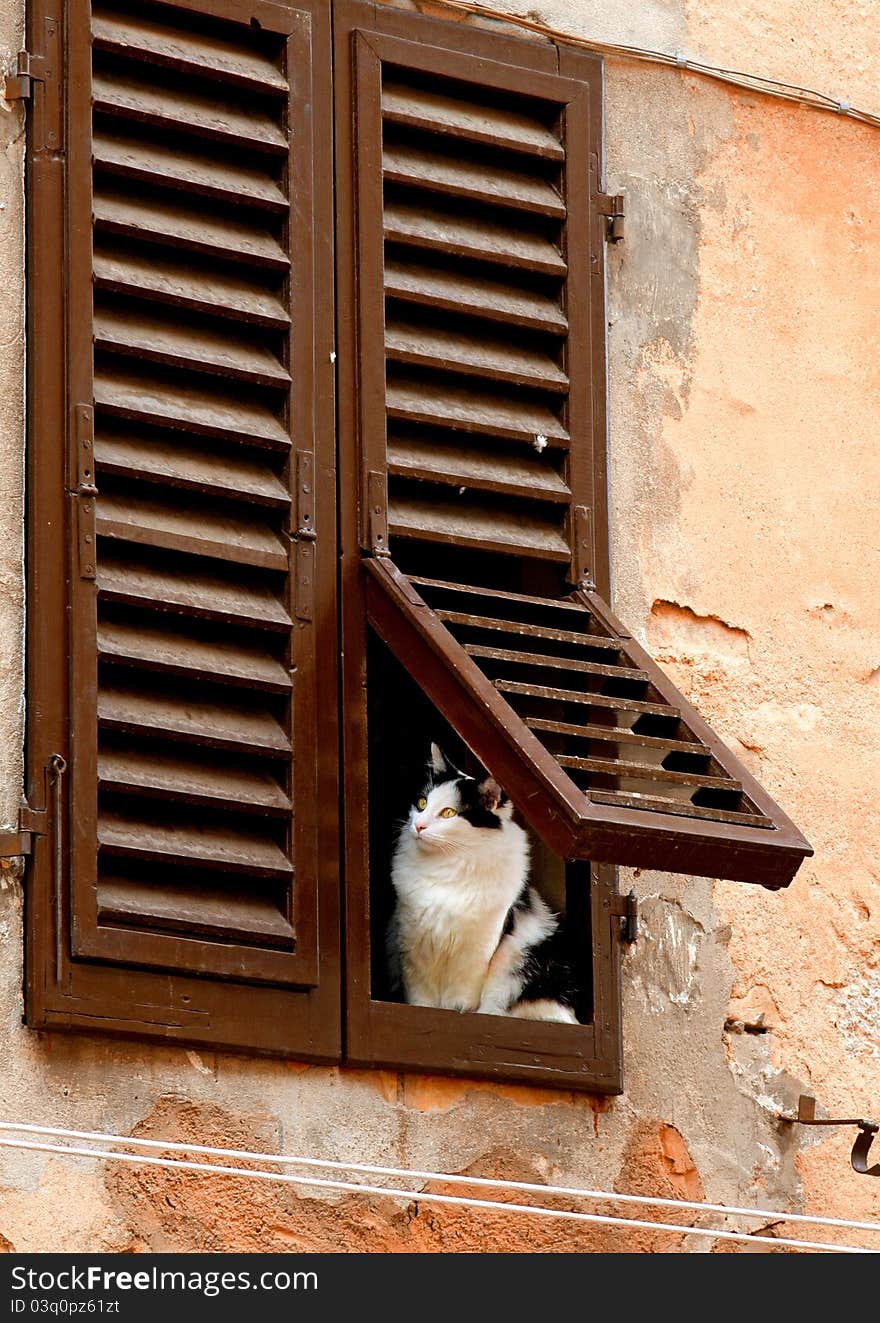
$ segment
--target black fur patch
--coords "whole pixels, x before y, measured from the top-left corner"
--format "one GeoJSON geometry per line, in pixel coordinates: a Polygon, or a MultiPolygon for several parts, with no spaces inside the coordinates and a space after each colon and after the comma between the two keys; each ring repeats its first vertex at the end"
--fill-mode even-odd
{"type": "Polygon", "coordinates": [[[564,918],[561,918],[558,927],[540,943],[530,949],[521,973],[522,987],[518,1000],[527,1002],[547,999],[558,1002],[576,1012],[578,999],[577,966],[570,936],[566,930],[564,918]]]}
{"type": "Polygon", "coordinates": [[[524,911],[529,908],[530,889],[529,884],[525,883],[519,895],[507,913],[499,942],[513,931],[518,913],[524,911]]]}
{"type": "Polygon", "coordinates": [[[475,827],[489,829],[501,829],[503,819],[488,805],[493,804],[499,807],[507,802],[508,796],[488,778],[483,782],[461,774],[457,769],[446,763],[445,770],[440,773],[430,768],[430,777],[425,794],[437,786],[454,782],[458,791],[460,816],[475,827]],[[487,781],[494,790],[485,788],[487,781]]]}

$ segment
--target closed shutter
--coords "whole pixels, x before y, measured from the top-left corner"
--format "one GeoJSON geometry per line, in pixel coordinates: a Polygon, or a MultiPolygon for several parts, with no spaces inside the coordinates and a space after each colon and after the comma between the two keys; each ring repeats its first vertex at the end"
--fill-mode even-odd
{"type": "MultiPolygon", "coordinates": [[[[45,654],[33,659],[38,692],[64,688],[62,657],[69,656],[69,695],[58,704],[51,750],[68,758],[56,861],[44,839],[37,850],[30,1011],[32,1023],[116,1022],[167,1036],[331,1057],[338,1051],[333,443],[331,213],[328,19],[323,5],[201,0],[159,4],[74,2],[65,6],[64,153],[42,151],[35,125],[32,172],[35,381],[46,379],[51,396],[34,404],[33,507],[38,527],[63,516],[68,546],[36,549],[32,565],[33,631],[49,628],[57,645],[53,678],[45,654]],[[48,225],[55,224],[67,256],[65,302],[60,304],[58,255],[47,249],[48,225]],[[58,579],[69,586],[66,621],[58,579]],[[63,421],[64,455],[52,420],[63,421]]],[[[32,730],[45,755],[47,730],[32,698],[32,730]]]]}
{"type": "Polygon", "coordinates": [[[607,605],[607,521],[604,500],[604,249],[599,189],[601,69],[591,56],[512,42],[448,50],[418,20],[388,19],[354,6],[352,46],[356,92],[351,164],[355,176],[359,409],[353,425],[361,487],[358,540],[366,559],[368,621],[475,753],[508,788],[535,830],[563,857],[643,866],[785,886],[810,850],[800,833],[618,622],[607,605]]]}

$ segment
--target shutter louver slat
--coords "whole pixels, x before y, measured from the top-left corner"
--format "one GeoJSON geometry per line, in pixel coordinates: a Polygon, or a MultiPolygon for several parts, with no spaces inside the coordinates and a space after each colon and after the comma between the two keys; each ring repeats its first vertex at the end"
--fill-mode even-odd
{"type": "Polygon", "coordinates": [[[167,897],[144,883],[108,880],[100,883],[97,892],[100,923],[138,929],[146,925],[159,932],[178,933],[190,939],[200,937],[237,943],[258,941],[261,945],[290,949],[294,939],[293,930],[269,898],[237,895],[232,902],[227,894],[218,890],[203,890],[191,892],[169,904],[167,897]]]}
{"type": "MultiPolygon", "coordinates": [[[[210,154],[204,149],[190,148],[184,158],[180,156],[173,144],[156,140],[148,144],[130,134],[114,132],[117,126],[109,124],[95,129],[93,156],[95,168],[112,176],[125,177],[149,185],[174,187],[215,200],[264,209],[273,214],[285,216],[288,208],[287,200],[277,180],[269,174],[244,160],[229,161],[227,153],[210,154]]],[[[132,206],[150,206],[151,200],[134,198],[132,206]]],[[[206,215],[206,229],[210,232],[213,216],[206,215]]]]}
{"type": "Polygon", "coordinates": [[[132,688],[117,688],[105,683],[99,696],[98,719],[101,726],[111,730],[150,733],[198,746],[207,746],[221,750],[244,751],[257,756],[290,756],[289,740],[281,726],[269,712],[243,709],[240,705],[225,707],[221,703],[167,692],[158,693],[132,688]]]}
{"type": "Polygon", "coordinates": [[[453,157],[446,158],[435,152],[429,153],[414,147],[390,146],[384,152],[384,173],[387,180],[406,186],[481,202],[535,212],[561,219],[565,217],[565,207],[555,189],[544,181],[525,178],[515,170],[498,165],[490,157],[477,163],[453,157]]]}
{"type": "Polygon", "coordinates": [[[215,446],[210,451],[193,440],[184,441],[180,436],[170,440],[166,434],[132,430],[130,435],[115,434],[106,427],[96,445],[96,462],[103,473],[155,482],[203,493],[237,498],[253,503],[285,509],[290,505],[290,494],[269,465],[247,455],[215,446]]]}
{"type": "Polygon", "coordinates": [[[182,505],[170,509],[167,500],[144,498],[138,490],[115,496],[106,491],[102,494],[96,532],[101,536],[161,548],[177,549],[218,559],[286,572],[289,554],[277,533],[247,516],[226,517],[215,509],[203,507],[196,509],[182,505]]]}
{"type": "Polygon", "coordinates": [[[95,253],[95,284],[99,288],[210,314],[219,314],[284,332],[289,322],[289,317],[281,302],[272,291],[249,279],[217,266],[200,265],[191,260],[185,261],[169,253],[135,249],[127,251],[105,245],[95,253]]]}
{"type": "Polygon", "coordinates": [[[185,576],[177,576],[173,566],[165,567],[105,552],[98,560],[98,586],[100,599],[146,607],[159,611],[175,612],[234,625],[241,623],[260,629],[287,632],[292,624],[288,613],[269,586],[251,581],[241,582],[231,576],[221,577],[198,566],[187,566],[185,576]]]}
{"type": "Polygon", "coordinates": [[[402,84],[391,77],[385,77],[382,94],[382,108],[384,120],[440,133],[450,133],[463,139],[536,154],[556,160],[563,160],[564,152],[557,138],[546,128],[525,114],[521,114],[506,106],[493,105],[490,100],[470,105],[429,87],[402,84]]]}
{"type": "Polygon", "coordinates": [[[400,300],[425,305],[449,312],[465,312],[531,329],[564,334],[568,323],[557,301],[533,284],[531,288],[521,282],[504,281],[488,275],[481,269],[470,271],[459,263],[455,269],[447,269],[442,266],[408,262],[388,254],[385,264],[385,294],[400,300]]]}
{"type": "Polygon", "coordinates": [[[422,200],[401,200],[389,195],[384,214],[384,232],[387,240],[429,251],[438,251],[461,257],[478,259],[556,276],[565,275],[566,263],[555,243],[521,222],[515,226],[491,213],[469,214],[445,205],[441,198],[433,199],[429,206],[422,200]]]}
{"type": "Polygon", "coordinates": [[[173,324],[152,312],[107,306],[95,319],[95,343],[102,348],[174,367],[190,368],[264,386],[289,388],[290,376],[267,347],[243,338],[240,327],[221,328],[177,322],[173,324]]]}
{"type": "Polygon", "coordinates": [[[179,83],[172,81],[164,88],[157,73],[145,74],[135,67],[129,70],[98,72],[93,79],[93,104],[97,111],[141,121],[168,129],[188,131],[223,142],[234,148],[286,153],[287,141],[284,133],[272,116],[254,109],[235,111],[224,98],[200,94],[180,87],[179,83]]]}
{"type": "Polygon", "coordinates": [[[239,262],[248,262],[285,272],[290,264],[282,247],[269,231],[254,223],[245,224],[227,216],[207,216],[199,209],[186,207],[179,196],[140,199],[115,192],[104,185],[94,201],[94,220],[98,229],[132,238],[166,242],[192,251],[221,256],[239,262]]]}
{"type": "Polygon", "coordinates": [[[285,814],[291,810],[290,800],[274,777],[253,768],[220,766],[191,757],[182,758],[176,749],[173,756],[150,750],[141,750],[134,754],[110,749],[103,753],[99,762],[99,782],[101,786],[119,792],[143,793],[210,807],[219,804],[242,811],[248,810],[277,815],[285,814]]]}
{"type": "Polygon", "coordinates": [[[245,50],[240,36],[234,43],[202,32],[192,33],[181,30],[171,33],[166,25],[138,14],[121,15],[103,11],[103,6],[95,6],[92,22],[93,47],[127,56],[140,57],[157,67],[166,66],[197,74],[207,71],[219,78],[253,90],[269,90],[284,94],[289,90],[287,82],[275,64],[257,52],[245,50]]]}
{"type": "Polygon", "coordinates": [[[198,379],[163,378],[148,372],[134,373],[125,363],[119,365],[114,361],[105,362],[95,380],[95,402],[110,416],[145,422],[161,422],[173,428],[232,441],[248,441],[260,446],[282,449],[290,446],[289,435],[279,421],[269,398],[265,402],[243,401],[241,389],[204,383],[198,379]]]}
{"type": "Polygon", "coordinates": [[[255,644],[231,641],[226,630],[220,638],[192,637],[179,622],[165,627],[142,619],[129,623],[107,619],[105,613],[98,630],[98,653],[100,661],[197,679],[215,678],[226,683],[283,695],[290,690],[292,683],[288,670],[279,660],[255,644]]]}

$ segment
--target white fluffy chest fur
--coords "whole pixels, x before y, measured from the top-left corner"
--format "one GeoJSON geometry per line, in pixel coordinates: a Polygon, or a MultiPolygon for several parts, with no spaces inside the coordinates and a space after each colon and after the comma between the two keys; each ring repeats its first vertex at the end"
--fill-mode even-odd
{"type": "Polygon", "coordinates": [[[392,864],[392,879],[397,897],[396,936],[406,997],[411,1004],[438,1006],[453,1010],[476,1010],[480,1004],[490,963],[498,945],[507,913],[521,892],[528,869],[528,839],[513,821],[505,821],[499,829],[475,832],[465,843],[425,845],[407,828],[401,833],[392,864]]]}

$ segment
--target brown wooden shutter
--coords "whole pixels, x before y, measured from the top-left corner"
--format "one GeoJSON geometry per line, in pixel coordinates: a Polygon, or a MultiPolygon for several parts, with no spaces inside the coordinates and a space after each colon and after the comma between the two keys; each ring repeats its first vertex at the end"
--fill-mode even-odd
{"type": "Polygon", "coordinates": [[[504,782],[534,829],[561,855],[785,886],[811,849],[799,832],[609,611],[604,456],[604,220],[600,203],[601,64],[584,53],[463,30],[448,40],[437,24],[352,3],[351,52],[356,111],[350,149],[356,199],[355,211],[357,414],[351,421],[361,492],[357,534],[369,574],[367,609],[370,623],[478,757],[504,782]]]}
{"type": "Polygon", "coordinates": [[[67,759],[55,820],[38,841],[30,885],[29,1018],[34,1025],[105,1025],[168,1037],[332,1058],[339,1052],[335,714],[335,560],[329,60],[329,19],[321,0],[287,6],[255,0],[176,0],[175,4],[47,2],[32,15],[31,39],[39,48],[51,23],[63,37],[64,62],[38,91],[31,136],[31,328],[30,793],[38,800],[42,766],[56,752],[67,759]],[[44,132],[56,105],[60,143],[44,132]]]}

